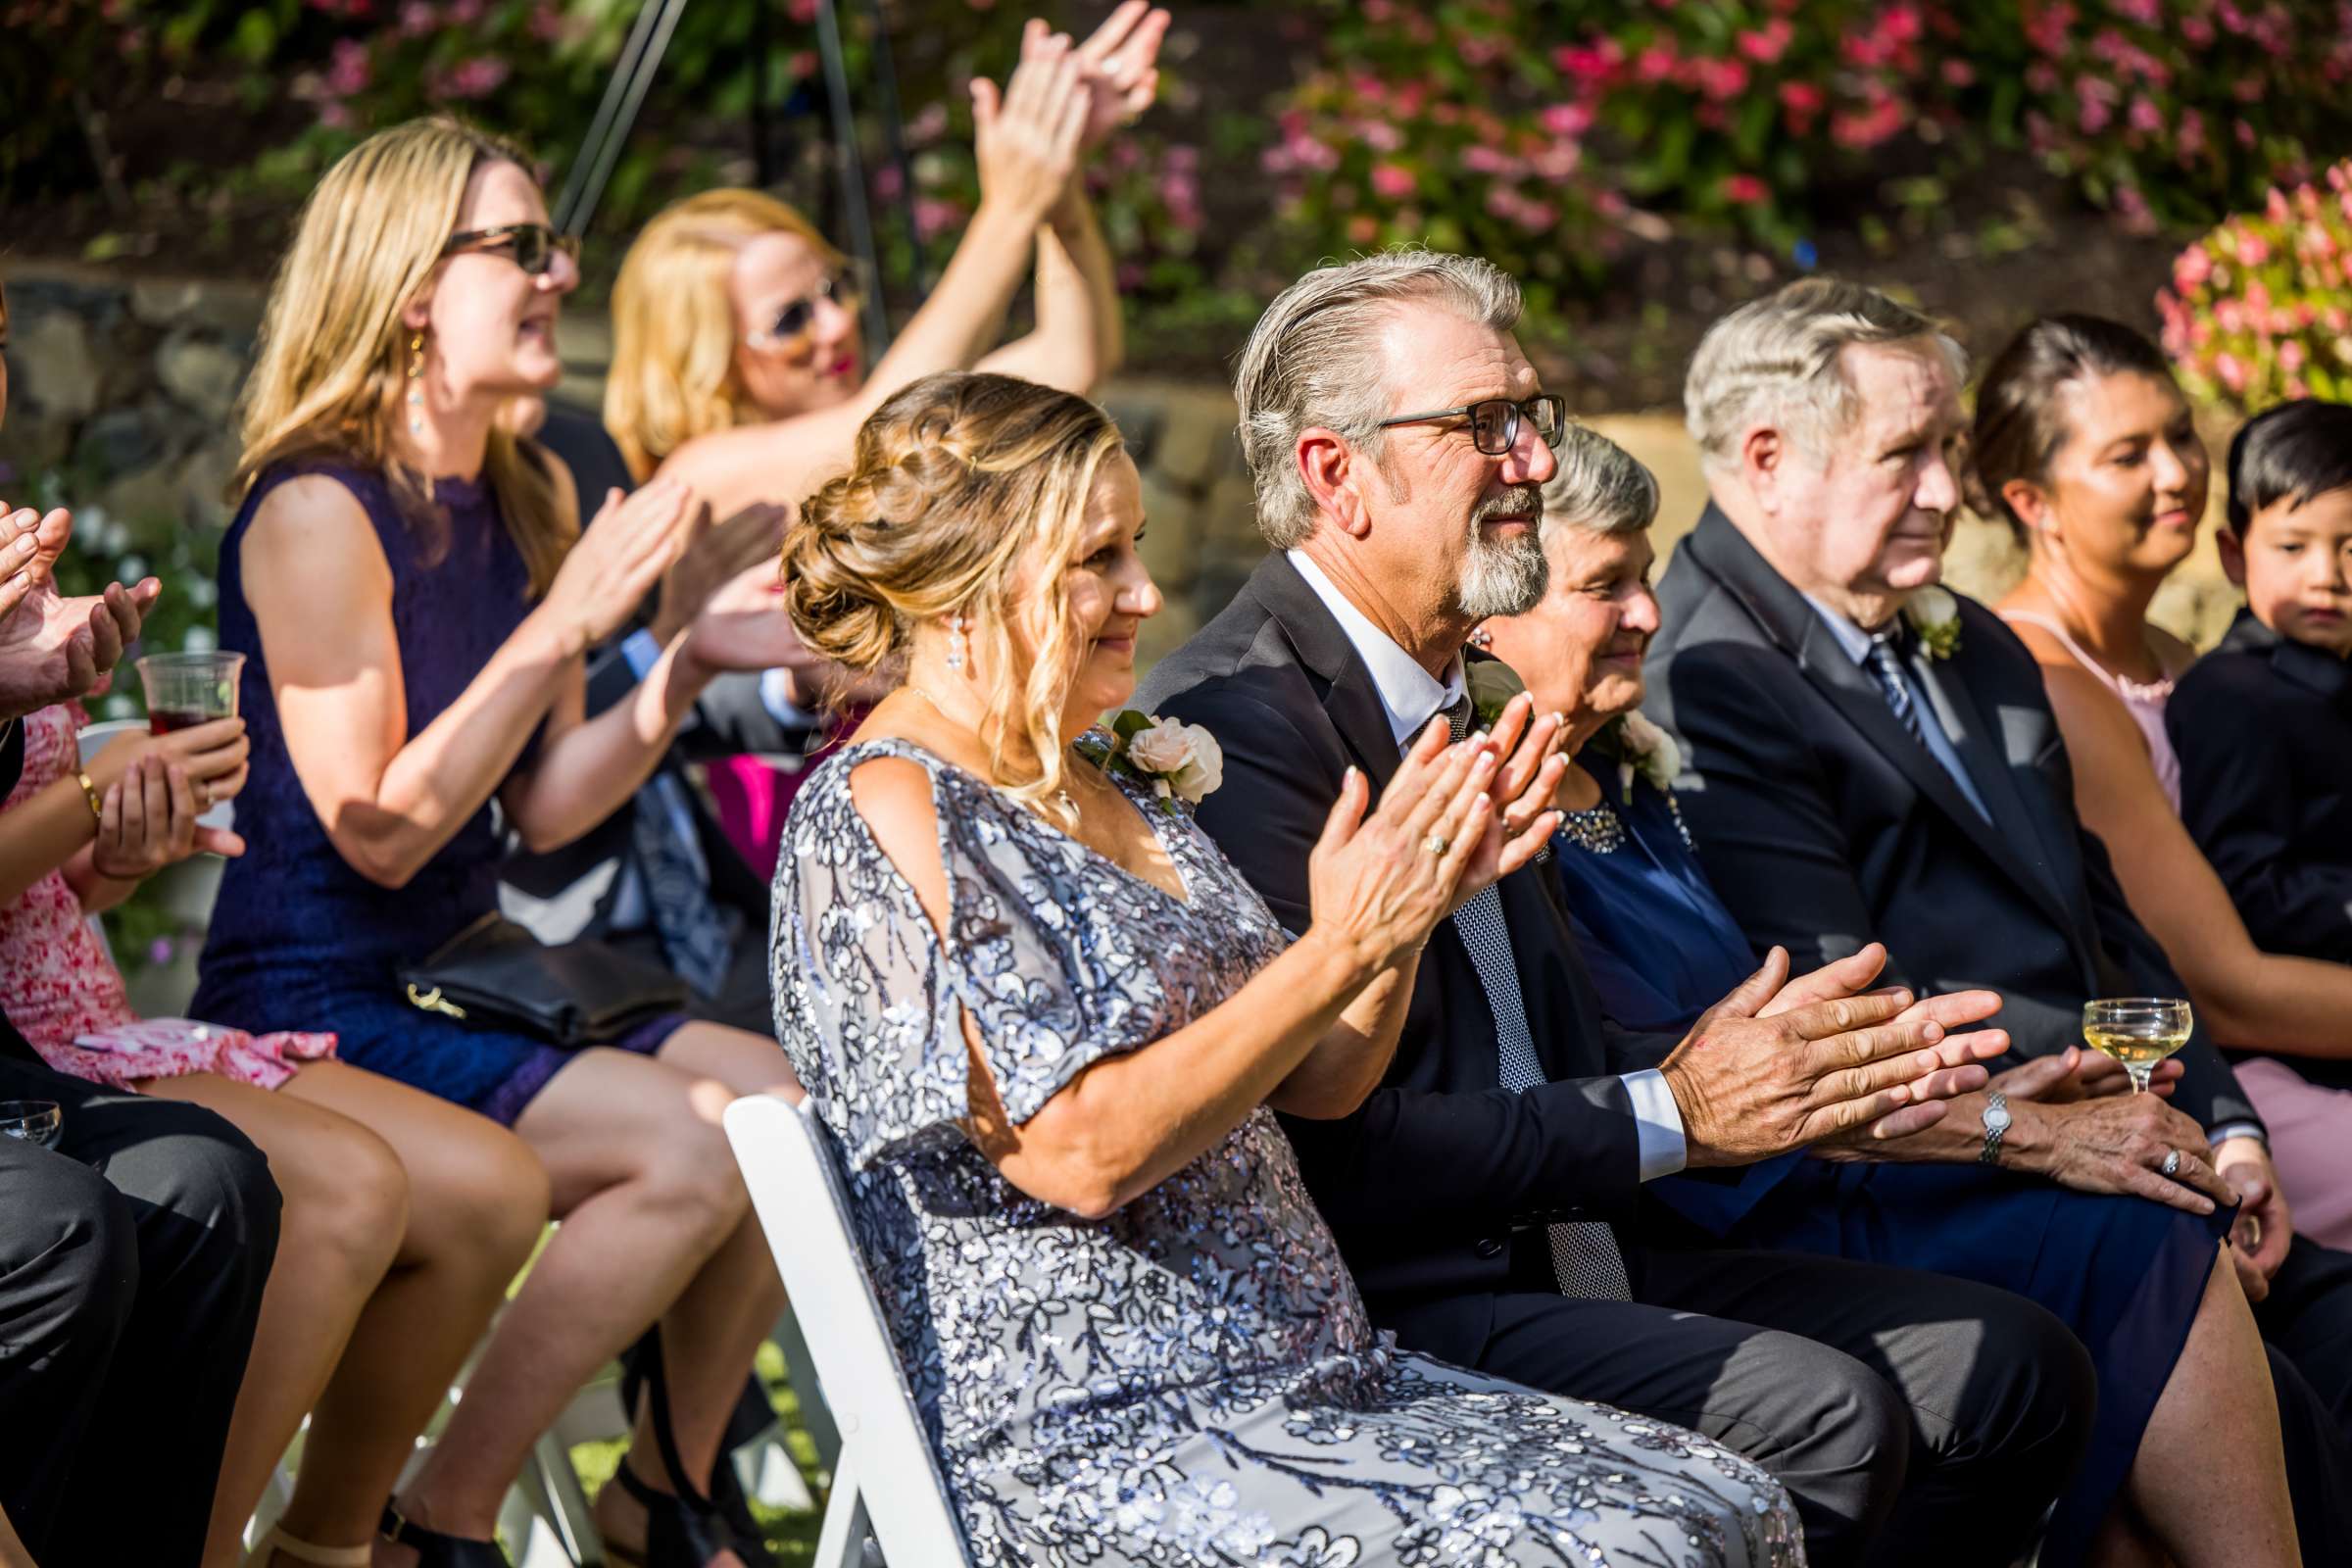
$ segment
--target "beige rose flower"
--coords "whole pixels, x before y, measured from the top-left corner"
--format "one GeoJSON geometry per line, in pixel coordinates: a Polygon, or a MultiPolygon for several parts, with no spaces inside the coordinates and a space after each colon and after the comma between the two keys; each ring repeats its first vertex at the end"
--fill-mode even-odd
{"type": "Polygon", "coordinates": [[[1179,772],[1192,760],[1193,743],[1185,725],[1176,720],[1164,720],[1154,716],[1151,727],[1138,732],[1129,741],[1127,755],[1136,768],[1145,773],[1172,777],[1179,772]]]}

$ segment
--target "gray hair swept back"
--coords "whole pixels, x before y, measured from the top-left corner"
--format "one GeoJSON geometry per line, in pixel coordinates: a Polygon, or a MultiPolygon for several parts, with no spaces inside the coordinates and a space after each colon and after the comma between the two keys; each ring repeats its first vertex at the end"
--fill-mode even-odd
{"type": "Polygon", "coordinates": [[[1500,331],[1513,330],[1521,313],[1521,292],[1515,279],[1484,259],[1413,248],[1397,248],[1310,270],[1276,297],[1257,321],[1240,359],[1235,384],[1243,456],[1253,480],[1259,528],[1274,549],[1294,548],[1312,533],[1316,513],[1294,457],[1298,434],[1317,425],[1334,430],[1372,458],[1380,455],[1392,390],[1379,328],[1397,304],[1425,300],[1500,331]]]}
{"type": "Polygon", "coordinates": [[[1565,428],[1556,454],[1557,473],[1542,487],[1545,530],[1564,525],[1594,534],[1621,536],[1645,532],[1653,524],[1661,500],[1655,475],[1627,450],[1589,426],[1572,423],[1565,428]]]}
{"type": "Polygon", "coordinates": [[[1741,438],[1760,423],[1783,429],[1818,458],[1851,425],[1858,412],[1840,358],[1847,346],[1926,341],[1944,358],[1958,384],[1966,383],[1967,352],[1931,318],[1864,285],[1823,276],[1799,280],[1729,314],[1710,326],[1693,357],[1684,389],[1687,424],[1708,473],[1734,466],[1741,438]]]}

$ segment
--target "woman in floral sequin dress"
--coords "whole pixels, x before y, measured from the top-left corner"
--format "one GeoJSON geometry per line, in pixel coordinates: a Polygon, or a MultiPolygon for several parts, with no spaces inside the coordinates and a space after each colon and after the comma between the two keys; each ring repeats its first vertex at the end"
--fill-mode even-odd
{"type": "Polygon", "coordinates": [[[861,670],[902,662],[906,679],[798,799],[776,883],[773,956],[779,1039],[847,1161],[858,1237],[978,1562],[1211,1564],[1789,1564],[1803,1559],[1788,1498],[1760,1470],[1690,1432],[1450,1368],[1376,1336],[1270,1111],[1345,1115],[1378,1080],[1396,1041],[1421,942],[1458,900],[1532,856],[1558,820],[1529,796],[1543,749],[1515,749],[1531,707],[1460,746],[1433,726],[1368,816],[1366,784],[1352,777],[1314,855],[1315,920],[1296,941],[1283,932],[1182,804],[1216,785],[1214,740],[1165,727],[1122,743],[1090,721],[1133,692],[1135,630],[1160,604],[1137,554],[1141,484],[1108,420],[1084,401],[1000,376],[953,373],[916,382],[881,408],[860,433],[855,469],[808,502],[785,548],[795,626],[811,647],[861,670]]]}

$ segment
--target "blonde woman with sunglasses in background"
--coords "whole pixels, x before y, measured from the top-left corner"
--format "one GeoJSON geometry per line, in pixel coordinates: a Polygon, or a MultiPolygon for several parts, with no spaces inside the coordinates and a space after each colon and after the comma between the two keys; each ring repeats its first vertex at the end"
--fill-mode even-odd
{"type": "Polygon", "coordinates": [[[1152,102],[1157,83],[1155,62],[1170,17],[1141,0],[1126,0],[1083,45],[1032,20],[1024,31],[1021,62],[1002,94],[985,78],[971,83],[981,201],[939,284],[869,373],[858,315],[858,283],[844,257],[794,208],[755,190],[713,189],[675,205],[651,222],[632,247],[613,290],[614,358],[607,384],[606,422],[638,476],[678,480],[721,518],[759,502],[794,503],[848,458],[858,426],[895,391],[926,373],[975,367],[1083,393],[1115,368],[1122,351],[1113,265],[1083,189],[1083,158],[1152,102]],[[989,353],[1034,252],[1037,330],[989,353]]]}
{"type": "Polygon", "coordinates": [[[383,1516],[378,1564],[490,1568],[505,1561],[491,1539],[501,1497],[534,1442],[593,1372],[657,1323],[665,1366],[597,1520],[616,1561],[749,1568],[767,1561],[704,1496],[725,1423],[783,1295],[717,1120],[737,1094],[799,1089],[772,1040],[672,1014],[643,1022],[611,1046],[566,1052],[533,1034],[424,1012],[403,996],[401,973],[496,909],[495,866],[504,845],[492,808],[532,848],[560,845],[605,819],[642,784],[716,669],[767,667],[781,658],[768,584],[742,578],[672,638],[642,684],[596,719],[584,717],[583,652],[612,635],[674,558],[687,532],[688,496],[673,482],[608,496],[585,530],[569,470],[500,425],[502,410],[557,381],[556,317],[579,273],[517,149],[439,118],[377,133],[331,169],[307,206],[271,294],[243,412],[242,509],[220,548],[220,646],[247,655],[241,705],[253,751],[237,818],[253,852],[228,865],[202,962],[196,1015],[258,1030],[288,1020],[338,1034],[341,1058],[457,1105],[485,1135],[508,1126],[543,1166],[561,1223],[504,1313],[432,1454],[383,1516]],[[679,1462],[665,1462],[657,1421],[671,1416],[679,1462]]]}

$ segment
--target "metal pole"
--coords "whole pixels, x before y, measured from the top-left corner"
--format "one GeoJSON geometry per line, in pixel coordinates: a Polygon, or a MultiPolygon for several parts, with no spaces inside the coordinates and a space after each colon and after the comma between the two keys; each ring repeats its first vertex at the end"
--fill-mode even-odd
{"type": "MultiPolygon", "coordinates": [[[[657,0],[640,8],[595,114],[565,178],[555,208],[555,225],[561,232],[580,232],[596,201],[584,193],[589,173],[600,154],[606,137],[613,132],[621,102],[639,72],[650,37],[672,0],[657,0]]],[[[626,136],[628,126],[622,125],[620,135],[626,136]]]]}
{"type": "Polygon", "coordinates": [[[916,222],[914,176],[905,140],[890,34],[887,0],[874,0],[874,70],[887,154],[898,175],[900,212],[910,253],[912,279],[917,293],[927,295],[932,285],[926,246],[916,222]]]}
{"type": "MultiPolygon", "coordinates": [[[[820,58],[827,83],[836,166],[852,253],[865,268],[869,276],[878,280],[878,261],[856,132],[856,127],[837,11],[833,0],[818,0],[816,17],[820,58]]],[[[867,354],[877,359],[889,343],[889,323],[878,287],[867,288],[864,306],[867,354]]]]}
{"type": "Polygon", "coordinates": [[[771,0],[752,0],[752,64],[753,75],[749,124],[755,173],[754,184],[763,190],[775,183],[768,108],[768,88],[772,74],[771,0]]]}
{"type": "Polygon", "coordinates": [[[583,232],[621,153],[685,7],[686,0],[659,0],[659,16],[639,69],[626,85],[612,132],[597,152],[592,168],[588,172],[573,232],[583,232]]]}

